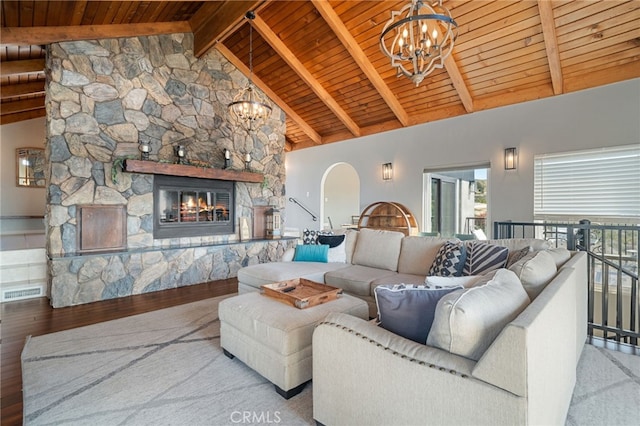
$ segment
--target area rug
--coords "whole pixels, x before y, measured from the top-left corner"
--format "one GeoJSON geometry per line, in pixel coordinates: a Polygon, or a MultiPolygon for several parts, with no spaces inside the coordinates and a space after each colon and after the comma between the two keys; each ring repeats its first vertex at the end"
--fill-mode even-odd
{"type": "Polygon", "coordinates": [[[213,298],[184,305],[28,339],[22,354],[24,409],[24,422],[28,425],[49,425],[62,424],[85,425],[206,425],[261,424],[302,425],[312,424],[312,401],[310,384],[295,398],[286,400],[277,394],[273,385],[236,359],[232,360],[223,355],[219,342],[218,302],[223,298],[213,298]]]}
{"type": "MultiPolygon", "coordinates": [[[[312,385],[307,385],[303,392],[287,401],[275,392],[273,385],[236,359],[232,360],[223,355],[219,343],[218,302],[223,298],[211,298],[206,300],[103,323],[28,339],[22,355],[23,373],[24,421],[26,425],[186,425],[312,425],[312,385]]],[[[571,426],[594,425],[636,425],[640,410],[640,357],[606,350],[586,344],[578,369],[578,378],[566,424],[571,426]]]]}

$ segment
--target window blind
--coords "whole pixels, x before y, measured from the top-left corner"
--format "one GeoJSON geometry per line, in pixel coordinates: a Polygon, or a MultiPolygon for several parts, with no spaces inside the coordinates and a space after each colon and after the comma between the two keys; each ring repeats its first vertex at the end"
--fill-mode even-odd
{"type": "Polygon", "coordinates": [[[640,219],[640,144],[564,153],[538,155],[534,157],[534,218],[545,219],[569,217],[574,218],[640,219]]]}

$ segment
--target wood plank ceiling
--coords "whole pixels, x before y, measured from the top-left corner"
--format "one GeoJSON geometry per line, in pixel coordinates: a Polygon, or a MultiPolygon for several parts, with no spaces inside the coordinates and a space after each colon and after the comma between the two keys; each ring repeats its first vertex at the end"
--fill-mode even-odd
{"type": "Polygon", "coordinates": [[[244,16],[246,10],[256,10],[257,16],[254,22],[254,81],[287,115],[287,150],[299,149],[513,104],[562,94],[640,77],[640,0],[622,1],[506,1],[451,0],[443,2],[459,25],[455,48],[444,69],[433,71],[418,88],[408,78],[398,77],[378,45],[380,33],[392,10],[397,10],[407,1],[339,1],[335,0],[285,1],[62,1],[1,1],[0,53],[1,124],[44,116],[44,61],[46,44],[59,41],[133,36],[178,32],[194,32],[194,54],[200,56],[215,47],[247,75],[249,70],[249,28],[244,16]]]}

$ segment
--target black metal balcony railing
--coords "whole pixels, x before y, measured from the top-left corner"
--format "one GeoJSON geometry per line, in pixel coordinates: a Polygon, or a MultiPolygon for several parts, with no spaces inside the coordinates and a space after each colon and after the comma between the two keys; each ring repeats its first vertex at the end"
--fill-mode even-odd
{"type": "Polygon", "coordinates": [[[638,254],[638,246],[640,235],[640,226],[630,225],[603,225],[593,224],[586,220],[576,223],[554,223],[494,222],[493,238],[535,238],[546,239],[556,247],[565,247],[571,250],[587,251],[588,255],[588,289],[588,336],[597,336],[637,346],[640,335],[640,309],[638,285],[638,272],[640,268],[640,262],[638,254]]]}

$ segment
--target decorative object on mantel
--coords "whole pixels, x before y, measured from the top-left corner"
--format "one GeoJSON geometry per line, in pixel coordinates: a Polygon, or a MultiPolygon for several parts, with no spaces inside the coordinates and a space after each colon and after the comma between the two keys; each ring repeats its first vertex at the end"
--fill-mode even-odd
{"type": "Polygon", "coordinates": [[[427,4],[421,0],[411,0],[401,10],[391,12],[391,19],[385,24],[380,39],[380,46],[383,53],[391,59],[391,65],[397,69],[397,76],[403,75],[411,79],[418,86],[428,74],[437,68],[443,68],[445,59],[451,54],[457,34],[457,24],[453,19],[449,10],[442,6],[442,0],[436,0],[433,5],[427,4]]]}
{"type": "Polygon", "coordinates": [[[224,152],[224,169],[228,169],[230,166],[230,151],[227,149],[225,149],[224,152]]]}
{"type": "Polygon", "coordinates": [[[252,183],[263,183],[264,179],[264,174],[239,170],[223,169],[217,169],[209,167],[199,167],[195,165],[177,164],[129,159],[120,159],[120,163],[123,171],[130,172],[167,175],[174,176],[184,176],[198,178],[225,180],[252,183]]]}
{"type": "Polygon", "coordinates": [[[276,207],[272,207],[272,208],[266,211],[265,216],[266,223],[265,236],[266,239],[277,239],[281,238],[281,218],[280,211],[276,207]]]}
{"type": "Polygon", "coordinates": [[[245,216],[241,216],[243,217],[240,217],[240,226],[239,230],[240,234],[240,240],[242,241],[246,241],[251,239],[251,234],[249,224],[249,218],[245,216]]]}
{"type": "Polygon", "coordinates": [[[141,152],[141,160],[149,160],[150,146],[148,141],[144,140],[145,141],[140,141],[139,145],[139,149],[141,152]]]}
{"type": "Polygon", "coordinates": [[[184,145],[179,145],[175,148],[176,158],[176,163],[179,164],[186,164],[186,149],[184,145]]]}
{"type": "Polygon", "coordinates": [[[254,90],[254,86],[252,82],[252,73],[253,75],[252,64],[253,47],[252,40],[252,20],[256,18],[254,11],[248,11],[245,16],[248,19],[250,32],[249,49],[249,69],[248,84],[234,97],[233,102],[228,105],[228,109],[233,120],[245,130],[250,135],[261,126],[271,114],[272,109],[266,102],[266,100],[258,91],[254,90]]]}

